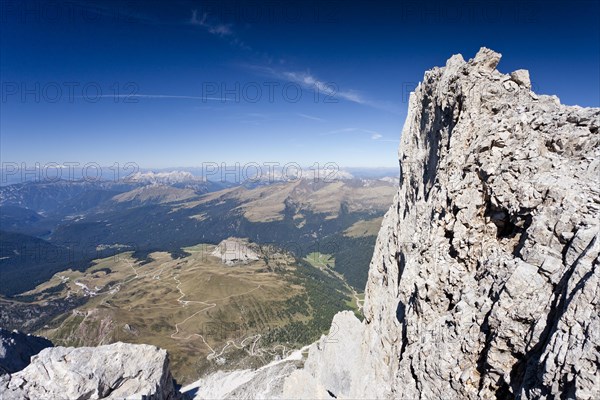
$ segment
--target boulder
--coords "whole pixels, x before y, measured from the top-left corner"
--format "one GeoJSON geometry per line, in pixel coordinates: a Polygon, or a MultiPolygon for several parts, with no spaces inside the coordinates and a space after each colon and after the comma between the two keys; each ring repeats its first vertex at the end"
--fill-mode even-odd
{"type": "Polygon", "coordinates": [[[66,347],[57,347],[44,349],[37,355],[33,357],[31,364],[22,371],[0,377],[0,398],[7,400],[18,399],[119,399],[172,400],[180,398],[169,369],[169,361],[166,351],[150,345],[136,345],[120,343],[105,346],[76,348],[66,347]]]}
{"type": "Polygon", "coordinates": [[[511,80],[524,87],[527,89],[531,89],[531,83],[529,73],[529,71],[524,69],[520,69],[512,72],[510,75],[511,80]]]}

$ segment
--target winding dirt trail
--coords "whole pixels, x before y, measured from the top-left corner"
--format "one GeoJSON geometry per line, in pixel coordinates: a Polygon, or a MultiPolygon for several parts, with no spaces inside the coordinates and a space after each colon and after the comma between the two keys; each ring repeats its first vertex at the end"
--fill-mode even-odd
{"type": "MultiPolygon", "coordinates": [[[[262,336],[261,334],[255,334],[244,337],[239,340],[228,340],[222,348],[213,348],[207,341],[204,335],[200,333],[193,333],[184,335],[183,325],[202,313],[217,307],[218,303],[236,297],[248,295],[262,288],[262,284],[244,292],[234,294],[220,298],[201,300],[185,300],[188,295],[182,288],[181,273],[184,272],[188,273],[200,267],[193,267],[180,272],[172,271],[175,288],[179,293],[176,303],[171,307],[158,306],[142,307],[130,305],[127,310],[134,311],[156,310],[156,309],[173,311],[192,306],[197,306],[201,308],[179,321],[174,323],[174,331],[170,335],[170,339],[181,341],[197,338],[201,339],[210,352],[206,358],[210,360],[220,357],[230,348],[234,348],[240,350],[249,348],[248,353],[253,356],[259,356],[265,354],[287,356],[292,350],[288,351],[286,346],[279,344],[271,349],[261,348],[259,342],[262,336]]],[[[174,268],[178,266],[184,268],[181,264],[169,262],[161,264],[158,270],[150,271],[144,273],[140,271],[141,267],[136,267],[135,262],[125,257],[121,259],[132,272],[133,276],[126,277],[110,286],[108,291],[97,295],[103,297],[99,304],[110,307],[109,301],[118,293],[122,291],[129,283],[145,278],[163,282],[167,281],[167,276],[164,276],[166,270],[170,267],[174,268]]],[[[79,285],[76,281],[80,289],[74,292],[69,290],[68,295],[84,292],[83,284],[79,285]]],[[[65,320],[58,327],[51,329],[55,331],[61,329],[67,321],[65,320]]],[[[106,333],[100,340],[104,341],[107,335],[106,333]]],[[[69,279],[64,277],[59,277],[64,281],[69,279]]]]}

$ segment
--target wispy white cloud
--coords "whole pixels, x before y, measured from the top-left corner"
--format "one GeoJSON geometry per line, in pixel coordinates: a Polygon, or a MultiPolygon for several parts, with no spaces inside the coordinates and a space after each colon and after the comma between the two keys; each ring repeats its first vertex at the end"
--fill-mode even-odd
{"type": "MultiPolygon", "coordinates": [[[[342,100],[390,112],[399,115],[401,114],[398,104],[373,100],[356,90],[350,89],[341,90],[335,81],[326,81],[318,78],[309,72],[305,72],[288,70],[281,70],[281,65],[277,70],[268,66],[250,65],[249,67],[257,72],[282,80],[288,81],[299,85],[305,89],[314,91],[318,95],[323,97],[323,102],[334,102],[342,100]]],[[[253,49],[240,39],[233,28],[233,24],[223,23],[217,18],[204,13],[200,18],[197,10],[193,10],[190,24],[201,27],[212,34],[229,40],[230,44],[242,48],[246,50],[253,51],[253,49]]],[[[269,60],[268,65],[272,64],[273,56],[262,52],[262,57],[269,60]]],[[[279,59],[279,64],[285,64],[285,60],[279,59]]]]}
{"type": "Polygon", "coordinates": [[[327,120],[321,118],[309,115],[308,114],[298,113],[297,115],[303,118],[315,121],[324,122],[327,120]]]}
{"type": "Polygon", "coordinates": [[[333,98],[339,98],[360,104],[366,104],[366,101],[361,94],[353,90],[347,91],[341,91],[335,82],[328,82],[317,79],[317,78],[309,73],[288,71],[284,71],[279,74],[287,80],[298,84],[308,89],[314,90],[326,96],[329,96],[333,98]]]}
{"type": "Polygon", "coordinates": [[[209,17],[207,13],[203,13],[202,17],[198,19],[198,14],[197,10],[193,10],[191,19],[190,24],[200,26],[206,29],[209,33],[214,34],[220,36],[229,36],[234,34],[232,28],[232,24],[226,24],[222,23],[215,19],[211,19],[209,22],[209,17]]]}
{"type": "Polygon", "coordinates": [[[192,10],[192,16],[190,22],[190,24],[201,27],[211,34],[218,36],[222,38],[228,39],[230,44],[234,46],[237,46],[246,50],[252,50],[250,46],[243,42],[236,34],[231,23],[223,23],[218,18],[210,16],[208,13],[203,13],[199,19],[197,10],[192,10]]]}
{"type": "Polygon", "coordinates": [[[352,89],[345,90],[341,90],[336,82],[332,81],[327,81],[320,79],[308,72],[288,71],[284,71],[267,66],[255,65],[245,65],[245,67],[252,70],[256,73],[278,79],[294,83],[305,89],[314,91],[321,97],[324,102],[334,102],[342,100],[386,111],[400,115],[400,108],[396,104],[374,100],[369,98],[360,92],[352,89]]]}
{"type": "Polygon", "coordinates": [[[378,140],[382,138],[383,136],[381,134],[374,132],[373,134],[372,132],[371,139],[376,140],[378,140]]]}

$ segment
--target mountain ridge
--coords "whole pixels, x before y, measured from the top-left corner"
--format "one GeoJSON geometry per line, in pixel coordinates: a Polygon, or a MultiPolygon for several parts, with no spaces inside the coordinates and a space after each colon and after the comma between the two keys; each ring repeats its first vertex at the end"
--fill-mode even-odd
{"type": "MultiPolygon", "coordinates": [[[[303,368],[289,374],[280,388],[269,393],[271,398],[503,399],[598,398],[599,315],[600,259],[599,235],[600,109],[562,106],[557,97],[533,94],[527,71],[520,70],[506,76],[495,69],[502,55],[484,47],[468,63],[459,54],[449,58],[445,67],[429,70],[410,98],[407,120],[403,128],[399,154],[401,172],[399,189],[380,229],[369,271],[362,324],[348,312],[336,314],[330,333],[311,346],[303,368]]],[[[246,382],[244,398],[265,390],[258,378],[256,388],[246,382]]],[[[197,398],[204,398],[200,386],[197,398]]]]}
{"type": "Polygon", "coordinates": [[[443,67],[430,69],[412,95],[399,149],[400,179],[398,190],[380,228],[367,279],[363,322],[349,312],[335,314],[329,334],[310,346],[302,368],[297,368],[298,355],[254,372],[240,371],[213,374],[186,388],[187,394],[197,399],[226,398],[404,399],[594,399],[598,397],[600,346],[600,295],[600,191],[597,184],[600,171],[600,109],[561,105],[557,97],[532,93],[528,71],[518,70],[508,75],[495,70],[502,55],[484,47],[467,62],[461,55],[452,56],[443,67]]]}

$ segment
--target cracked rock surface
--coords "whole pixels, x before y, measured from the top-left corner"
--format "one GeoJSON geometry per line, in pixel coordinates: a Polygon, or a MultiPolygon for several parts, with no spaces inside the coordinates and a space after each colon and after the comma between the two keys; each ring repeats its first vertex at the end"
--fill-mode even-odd
{"type": "MultiPolygon", "coordinates": [[[[502,55],[483,47],[473,59],[466,62],[459,54],[449,58],[445,67],[430,69],[412,95],[399,149],[400,181],[398,192],[382,223],[370,267],[362,323],[349,311],[335,316],[330,333],[311,346],[302,370],[286,360],[254,373],[243,372],[221,373],[210,378],[209,392],[199,384],[192,389],[196,398],[207,398],[211,392],[227,398],[413,399],[599,399],[600,387],[600,109],[561,105],[557,97],[533,94],[530,75],[525,69],[502,75],[496,68],[502,55]]],[[[117,344],[95,348],[55,348],[43,350],[24,371],[0,377],[0,397],[4,398],[136,398],[170,399],[176,397],[165,352],[154,347],[117,344]]]]}
{"type": "Polygon", "coordinates": [[[347,339],[312,348],[304,369],[290,376],[284,397],[292,397],[301,389],[304,397],[329,398],[452,399],[600,399],[600,257],[600,109],[561,105],[557,97],[531,93],[529,73],[523,69],[506,76],[495,69],[502,55],[483,47],[473,60],[466,62],[459,54],[449,59],[445,67],[428,71],[410,99],[408,116],[403,130],[399,154],[401,173],[399,190],[383,222],[371,263],[364,308],[365,322],[361,324],[348,312],[333,322],[346,328],[333,332],[347,339]],[[309,378],[310,385],[291,384],[300,373],[309,378]]]}
{"type": "Polygon", "coordinates": [[[179,399],[181,395],[176,391],[169,367],[169,363],[166,351],[153,346],[117,343],[105,346],[74,348],[61,347],[47,348],[32,358],[30,365],[16,374],[0,376],[0,398],[7,400],[18,399],[121,399],[170,400],[179,399]]]}

